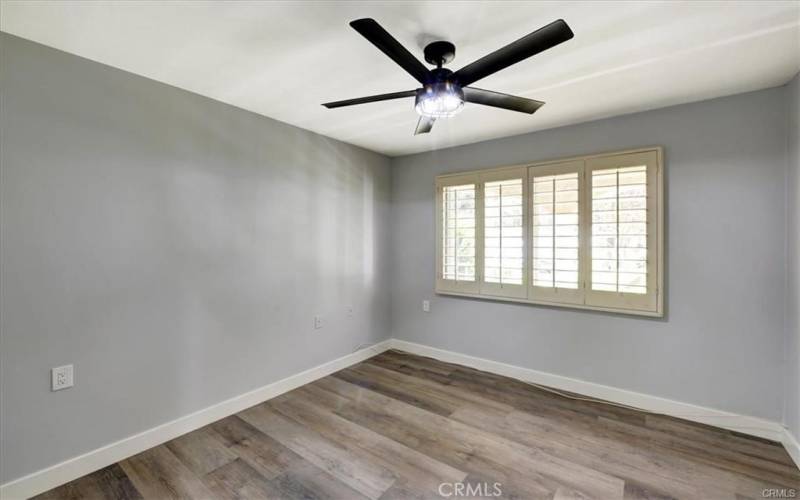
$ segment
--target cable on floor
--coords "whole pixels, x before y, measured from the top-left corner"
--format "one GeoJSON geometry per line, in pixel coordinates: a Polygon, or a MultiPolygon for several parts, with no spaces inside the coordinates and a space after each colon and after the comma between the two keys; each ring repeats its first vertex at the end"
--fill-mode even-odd
{"type": "MultiPolygon", "coordinates": [[[[624,404],[586,396],[579,396],[571,394],[546,386],[537,383],[515,378],[514,379],[532,387],[572,400],[602,404],[640,412],[652,415],[689,419],[703,417],[703,415],[683,414],[668,414],[664,413],[624,404]]],[[[740,429],[749,429],[762,431],[765,433],[771,433],[775,430],[757,426],[736,426],[740,429]]],[[[379,344],[375,342],[373,343],[363,343],[356,346],[353,350],[353,353],[363,348],[371,347],[379,344]]],[[[741,418],[737,415],[718,415],[713,418],[741,418]]]]}
{"type": "MultiPolygon", "coordinates": [[[[660,416],[664,416],[674,418],[684,418],[688,419],[702,417],[704,415],[680,414],[669,414],[645,409],[637,407],[590,397],[577,396],[570,394],[545,386],[536,383],[518,379],[514,379],[536,388],[568,399],[580,401],[596,403],[637,411],[648,414],[660,416]]],[[[740,429],[747,429],[758,430],[771,433],[775,430],[756,426],[736,426],[740,429]]],[[[718,415],[713,418],[739,418],[739,415],[718,415]]]]}

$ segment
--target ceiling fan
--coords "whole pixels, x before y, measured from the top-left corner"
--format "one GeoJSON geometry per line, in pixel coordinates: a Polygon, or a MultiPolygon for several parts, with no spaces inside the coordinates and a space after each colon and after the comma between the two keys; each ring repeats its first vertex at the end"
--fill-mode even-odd
{"type": "Polygon", "coordinates": [[[441,66],[452,61],[455,55],[455,45],[446,41],[434,41],[424,48],[425,61],[437,67],[430,70],[416,58],[372,18],[353,20],[351,26],[423,85],[418,89],[326,103],[322,105],[329,109],[359,104],[410,97],[415,97],[415,109],[420,116],[414,135],[430,132],[436,119],[455,115],[463,109],[464,101],[531,114],[542,106],[543,102],[516,96],[470,87],[472,83],[573,38],[574,34],[564,20],[557,20],[489,54],[454,72],[441,66]]]}

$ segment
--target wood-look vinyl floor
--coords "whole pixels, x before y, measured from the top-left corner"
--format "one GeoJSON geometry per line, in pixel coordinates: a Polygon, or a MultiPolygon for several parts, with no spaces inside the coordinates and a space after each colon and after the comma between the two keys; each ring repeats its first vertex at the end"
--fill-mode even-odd
{"type": "Polygon", "coordinates": [[[285,499],[390,499],[495,496],[530,499],[642,499],[646,498],[755,499],[778,493],[800,497],[800,472],[780,444],[682,420],[563,397],[508,378],[397,351],[392,350],[40,495],[40,499],[119,498],[285,499]]]}

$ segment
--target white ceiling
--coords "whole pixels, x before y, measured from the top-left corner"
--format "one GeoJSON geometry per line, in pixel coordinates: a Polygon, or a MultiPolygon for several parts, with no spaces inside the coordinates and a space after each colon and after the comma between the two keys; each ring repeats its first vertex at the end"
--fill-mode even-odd
{"type": "Polygon", "coordinates": [[[389,155],[401,155],[538,130],[605,117],[781,85],[800,70],[800,1],[708,2],[510,2],[490,1],[450,2],[436,1],[414,2],[134,1],[1,1],[0,30],[188,90],[310,130],[389,155]],[[347,22],[362,17],[373,17],[421,60],[424,44],[440,38],[454,42],[457,48],[454,70],[560,17],[568,21],[576,38],[474,84],[479,87],[546,101],[546,105],[533,116],[469,104],[459,116],[438,122],[429,135],[412,136],[417,119],[412,98],[332,110],[321,107],[323,102],[416,88],[415,81],[351,28],[347,22]]]}

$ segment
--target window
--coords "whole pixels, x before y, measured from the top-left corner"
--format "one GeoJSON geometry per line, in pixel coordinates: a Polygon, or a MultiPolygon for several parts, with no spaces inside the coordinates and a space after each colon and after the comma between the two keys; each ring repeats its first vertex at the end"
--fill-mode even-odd
{"type": "Polygon", "coordinates": [[[480,297],[656,316],[662,316],[663,237],[662,154],[660,147],[633,151],[598,155],[519,167],[504,167],[467,174],[445,175],[437,178],[437,292],[480,297]]]}

